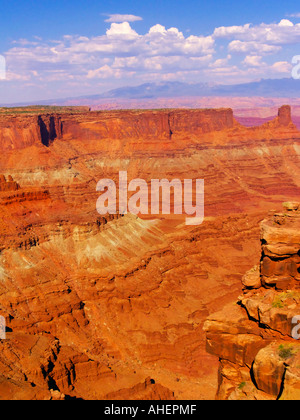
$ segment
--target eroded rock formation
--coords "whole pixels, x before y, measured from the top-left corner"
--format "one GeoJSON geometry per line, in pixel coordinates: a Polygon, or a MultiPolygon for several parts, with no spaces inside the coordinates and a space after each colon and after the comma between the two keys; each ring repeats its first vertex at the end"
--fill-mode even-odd
{"type": "Polygon", "coordinates": [[[0,175],[0,190],[1,192],[6,191],[15,191],[19,189],[19,185],[15,182],[11,176],[11,175],[8,176],[8,180],[4,175],[0,175]]]}
{"type": "Polygon", "coordinates": [[[267,399],[298,400],[300,396],[300,384],[299,365],[300,355],[299,328],[298,324],[300,320],[300,256],[300,218],[300,203],[286,202],[284,206],[284,212],[276,213],[271,215],[261,223],[261,242],[262,246],[260,263],[247,272],[243,278],[243,295],[235,302],[222,309],[219,313],[210,315],[204,326],[207,336],[208,351],[218,356],[220,360],[219,375],[218,399],[267,399]]]}

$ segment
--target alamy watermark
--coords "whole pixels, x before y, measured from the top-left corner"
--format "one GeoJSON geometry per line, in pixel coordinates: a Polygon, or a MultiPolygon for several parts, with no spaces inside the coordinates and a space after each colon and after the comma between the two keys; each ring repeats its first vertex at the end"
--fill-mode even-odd
{"type": "Polygon", "coordinates": [[[0,340],[5,339],[6,339],[6,322],[5,317],[1,316],[0,317],[0,340]]]}
{"type": "Polygon", "coordinates": [[[300,79],[300,55],[297,55],[292,58],[292,64],[294,64],[294,67],[292,69],[292,78],[295,79],[300,79]]]}
{"type": "Polygon", "coordinates": [[[172,214],[180,215],[184,214],[191,217],[186,217],[186,225],[201,225],[204,219],[204,179],[184,179],[183,182],[177,178],[170,181],[166,179],[152,179],[150,185],[143,179],[138,178],[131,180],[128,184],[128,178],[127,171],[119,171],[118,190],[115,182],[111,179],[101,179],[97,185],[96,190],[102,193],[97,201],[96,208],[100,215],[113,214],[125,214],[129,213],[137,215],[139,214],[144,215],[168,215],[172,214]],[[132,192],[135,194],[127,194],[132,192]]]}
{"type": "Polygon", "coordinates": [[[292,325],[294,325],[291,332],[291,335],[294,339],[299,340],[300,338],[300,315],[297,315],[292,318],[292,325]]]}
{"type": "Polygon", "coordinates": [[[2,55],[0,55],[0,80],[2,80],[6,79],[6,60],[4,56],[2,55]]]}

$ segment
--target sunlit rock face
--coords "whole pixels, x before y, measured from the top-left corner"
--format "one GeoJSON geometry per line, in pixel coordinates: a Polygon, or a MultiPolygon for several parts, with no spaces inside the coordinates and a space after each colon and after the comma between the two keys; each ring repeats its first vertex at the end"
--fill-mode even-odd
{"type": "MultiPolygon", "coordinates": [[[[299,146],[300,134],[291,121],[288,107],[283,107],[275,119],[259,127],[246,128],[235,120],[231,109],[131,111],[91,112],[85,109],[56,112],[48,110],[0,115],[0,251],[0,307],[7,326],[6,339],[0,341],[0,394],[2,399],[129,399],[210,399],[215,397],[218,387],[219,352],[226,349],[229,362],[221,362],[231,375],[241,375],[236,363],[249,373],[250,363],[265,342],[257,325],[249,324],[246,311],[239,307],[232,310],[240,323],[230,325],[226,343],[218,339],[223,320],[230,319],[231,310],[222,315],[210,341],[215,354],[206,352],[206,334],[203,328],[205,320],[237,299],[245,285],[252,290],[284,290],[285,281],[268,281],[281,269],[284,277],[292,276],[289,286],[296,283],[295,254],[289,254],[285,265],[273,264],[271,252],[279,252],[278,247],[269,247],[264,259],[262,277],[256,273],[243,277],[261,258],[260,223],[269,211],[286,202],[296,202],[300,192],[299,146]],[[186,226],[184,215],[157,215],[111,214],[100,216],[95,209],[99,194],[96,190],[98,179],[109,178],[117,182],[119,171],[127,171],[128,179],[141,178],[148,183],[153,179],[205,179],[205,220],[200,226],[186,226]]],[[[262,393],[277,392],[278,385],[262,384],[262,393]]],[[[256,374],[263,372],[262,357],[257,360],[256,374]]],[[[228,395],[223,387],[220,396],[228,395]]]]}
{"type": "Polygon", "coordinates": [[[300,278],[299,274],[300,270],[300,204],[296,202],[284,202],[282,212],[270,212],[269,216],[261,222],[261,254],[260,263],[247,272],[243,279],[243,294],[234,302],[215,314],[211,314],[205,323],[205,329],[207,336],[208,351],[220,358],[219,379],[219,387],[216,395],[218,399],[241,399],[245,400],[266,399],[298,400],[300,396],[300,377],[299,373],[300,339],[300,278]]]}

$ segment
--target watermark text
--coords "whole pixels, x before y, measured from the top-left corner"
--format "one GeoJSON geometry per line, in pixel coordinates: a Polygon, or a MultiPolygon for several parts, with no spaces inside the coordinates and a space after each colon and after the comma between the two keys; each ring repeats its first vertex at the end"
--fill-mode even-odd
{"type": "Polygon", "coordinates": [[[5,317],[1,316],[0,317],[0,338],[1,340],[6,339],[6,322],[5,317]]]}
{"type": "Polygon", "coordinates": [[[173,214],[180,215],[184,214],[192,217],[186,217],[186,225],[201,225],[204,219],[204,179],[186,179],[182,181],[178,179],[174,179],[170,181],[166,179],[152,179],[150,185],[143,179],[137,178],[132,180],[128,183],[127,171],[119,171],[118,190],[115,182],[111,179],[101,179],[97,185],[96,190],[102,193],[97,201],[96,208],[100,215],[113,214],[125,214],[129,213],[137,215],[139,214],[146,215],[160,215],[158,214],[168,215],[173,214]]]}
{"type": "Polygon", "coordinates": [[[292,318],[292,325],[294,325],[294,327],[292,329],[291,335],[294,339],[299,340],[300,336],[300,315],[297,315],[292,318]]]}
{"type": "Polygon", "coordinates": [[[0,55],[0,80],[2,80],[6,79],[6,60],[4,56],[2,55],[0,55]]]}
{"type": "Polygon", "coordinates": [[[297,55],[292,58],[292,64],[294,64],[294,67],[292,69],[292,78],[298,80],[300,79],[300,55],[297,55]]]}

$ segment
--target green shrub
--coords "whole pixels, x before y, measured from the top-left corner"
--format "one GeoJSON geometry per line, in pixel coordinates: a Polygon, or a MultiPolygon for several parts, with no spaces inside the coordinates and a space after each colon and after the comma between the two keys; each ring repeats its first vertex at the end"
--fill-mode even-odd
{"type": "Polygon", "coordinates": [[[285,360],[293,356],[294,354],[294,350],[292,345],[287,345],[281,344],[278,348],[279,356],[280,358],[285,360]]]}
{"type": "Polygon", "coordinates": [[[238,385],[238,389],[241,390],[245,387],[246,383],[247,382],[242,382],[238,385]]]}

